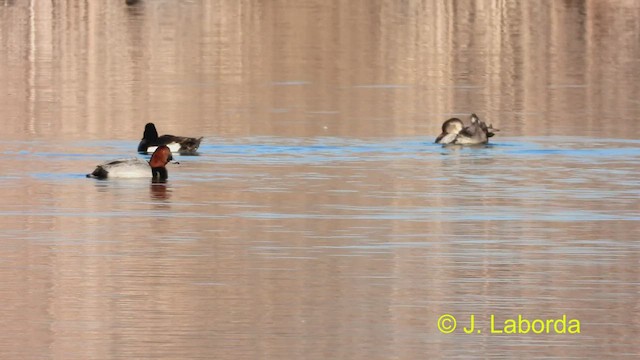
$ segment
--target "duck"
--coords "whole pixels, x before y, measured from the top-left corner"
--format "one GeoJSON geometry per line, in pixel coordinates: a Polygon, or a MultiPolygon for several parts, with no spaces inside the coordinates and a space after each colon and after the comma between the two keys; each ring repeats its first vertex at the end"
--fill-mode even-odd
{"type": "Polygon", "coordinates": [[[138,149],[139,153],[153,153],[159,145],[167,145],[171,151],[183,154],[192,154],[196,152],[201,143],[202,137],[198,138],[186,137],[170,135],[165,135],[159,136],[155,126],[153,123],[146,123],[143,137],[139,144],[138,149]]]}
{"type": "Polygon", "coordinates": [[[498,129],[493,128],[491,124],[487,126],[485,122],[480,119],[475,113],[471,113],[469,122],[467,126],[460,118],[451,118],[445,121],[442,126],[442,133],[436,138],[435,143],[446,145],[450,144],[465,145],[472,145],[487,144],[489,138],[494,136],[498,129]]]}
{"type": "Polygon", "coordinates": [[[166,181],[168,177],[168,172],[166,168],[166,164],[173,160],[172,154],[170,148],[165,145],[160,145],[153,153],[149,162],[138,158],[120,159],[108,161],[98,165],[92,173],[86,175],[86,177],[99,179],[116,178],[141,178],[150,177],[155,181],[166,181]]]}

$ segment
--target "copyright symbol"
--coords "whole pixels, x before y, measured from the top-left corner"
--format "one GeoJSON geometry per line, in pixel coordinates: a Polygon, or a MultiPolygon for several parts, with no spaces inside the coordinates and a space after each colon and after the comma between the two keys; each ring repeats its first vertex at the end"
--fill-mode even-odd
{"type": "Polygon", "coordinates": [[[439,317],[437,325],[440,332],[446,334],[453,333],[451,332],[455,331],[456,327],[457,326],[455,317],[449,314],[445,314],[439,317]]]}

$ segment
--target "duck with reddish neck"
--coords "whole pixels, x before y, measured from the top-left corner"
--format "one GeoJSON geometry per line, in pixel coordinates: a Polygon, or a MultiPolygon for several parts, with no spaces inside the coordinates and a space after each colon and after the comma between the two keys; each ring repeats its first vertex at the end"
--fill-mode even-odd
{"type": "Polygon", "coordinates": [[[139,144],[138,149],[138,153],[153,153],[159,145],[167,145],[171,151],[183,154],[195,154],[201,142],[202,138],[203,137],[197,138],[169,135],[165,135],[159,136],[155,126],[153,123],[147,123],[144,130],[143,137],[139,144]]]}
{"type": "Polygon", "coordinates": [[[112,160],[98,165],[92,173],[86,175],[87,177],[100,179],[115,178],[141,178],[150,177],[155,181],[165,181],[168,177],[168,172],[166,166],[173,158],[171,151],[166,145],[160,145],[153,153],[149,162],[136,158],[112,160]]]}

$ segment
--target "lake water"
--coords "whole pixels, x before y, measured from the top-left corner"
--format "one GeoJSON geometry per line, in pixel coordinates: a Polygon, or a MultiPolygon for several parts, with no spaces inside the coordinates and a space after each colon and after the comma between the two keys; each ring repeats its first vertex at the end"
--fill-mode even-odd
{"type": "Polygon", "coordinates": [[[6,0],[0,4],[0,154],[0,359],[371,359],[488,358],[637,358],[640,354],[640,179],[640,1],[599,1],[205,1],[143,0],[129,6],[123,1],[68,2],[6,0]],[[198,156],[175,156],[181,164],[170,164],[167,184],[152,184],[150,180],[96,180],[84,178],[101,161],[134,155],[145,124],[152,120],[161,133],[205,137],[198,156]],[[474,112],[501,130],[487,147],[443,147],[432,143],[445,119],[474,112]],[[496,333],[519,314],[530,321],[565,318],[580,321],[580,334],[496,333]],[[457,318],[457,328],[449,335],[438,329],[439,318],[447,313],[457,318]],[[475,331],[465,334],[473,314],[475,331]]]}

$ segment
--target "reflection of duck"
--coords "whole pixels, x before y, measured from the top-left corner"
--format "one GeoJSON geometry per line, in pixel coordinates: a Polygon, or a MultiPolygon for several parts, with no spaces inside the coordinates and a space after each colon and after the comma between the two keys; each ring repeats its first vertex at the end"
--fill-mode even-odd
{"type": "Polygon", "coordinates": [[[486,144],[489,138],[495,135],[498,130],[493,128],[492,125],[487,126],[485,122],[479,119],[476,114],[471,114],[470,119],[470,124],[466,126],[463,121],[457,118],[451,118],[444,122],[442,126],[442,133],[437,137],[435,142],[443,145],[452,144],[467,145],[486,144]]]}
{"type": "Polygon", "coordinates": [[[158,182],[154,181],[151,185],[150,190],[150,195],[152,199],[157,200],[166,200],[170,198],[171,191],[167,189],[167,184],[162,182],[158,182]]]}
{"type": "Polygon", "coordinates": [[[159,136],[155,126],[153,123],[147,123],[144,131],[143,138],[139,144],[138,148],[138,152],[145,153],[149,153],[155,151],[156,148],[161,145],[167,145],[172,152],[187,153],[195,153],[199,147],[202,137],[198,138],[194,138],[169,135],[165,135],[159,136]]]}
{"type": "Polygon", "coordinates": [[[155,151],[148,162],[138,158],[124,159],[115,160],[106,162],[97,166],[92,173],[85,176],[92,178],[104,179],[109,178],[137,178],[152,177],[154,181],[165,181],[168,177],[168,173],[165,166],[168,162],[173,160],[171,152],[167,146],[161,145],[155,151]]]}

